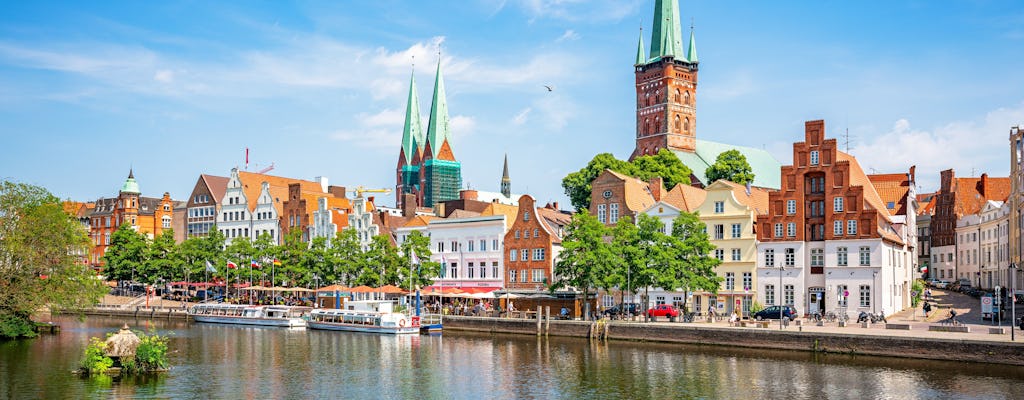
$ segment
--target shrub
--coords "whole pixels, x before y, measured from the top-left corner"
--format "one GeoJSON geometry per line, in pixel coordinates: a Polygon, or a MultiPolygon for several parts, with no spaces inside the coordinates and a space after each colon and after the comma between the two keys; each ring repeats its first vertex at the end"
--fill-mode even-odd
{"type": "Polygon", "coordinates": [[[33,322],[26,316],[22,316],[15,313],[0,311],[0,338],[15,338],[24,337],[31,338],[37,335],[35,331],[33,322]]]}
{"type": "Polygon", "coordinates": [[[753,301],[750,307],[750,313],[753,314],[758,312],[764,309],[763,305],[756,301],[753,301]]]}
{"type": "Polygon", "coordinates": [[[139,332],[137,334],[141,340],[136,352],[133,368],[137,368],[139,372],[150,372],[166,368],[168,364],[167,349],[168,351],[168,338],[165,336],[161,336],[152,331],[149,335],[139,332]]]}
{"type": "Polygon", "coordinates": [[[108,370],[113,364],[113,360],[105,355],[106,345],[104,341],[98,338],[91,338],[84,352],[84,356],[80,367],[91,375],[96,374],[102,374],[108,370]]]}

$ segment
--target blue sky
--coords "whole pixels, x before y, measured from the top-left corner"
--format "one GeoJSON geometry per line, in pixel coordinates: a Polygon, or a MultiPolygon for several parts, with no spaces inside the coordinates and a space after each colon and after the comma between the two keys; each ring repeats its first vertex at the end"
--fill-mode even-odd
{"type": "MultiPolygon", "coordinates": [[[[602,151],[628,158],[635,132],[633,69],[638,31],[642,20],[648,44],[654,1],[598,0],[407,2],[381,0],[369,2],[3,2],[0,15],[0,177],[43,185],[61,197],[88,200],[115,195],[131,166],[145,195],[186,198],[200,173],[228,176],[231,167],[244,165],[244,148],[249,147],[252,171],[274,163],[272,174],[300,178],[327,176],[332,184],[392,188],[413,56],[422,110],[427,113],[440,46],[457,158],[462,162],[464,184],[479,190],[498,191],[503,154],[508,153],[514,193],[531,193],[540,201],[565,201],[560,179],[602,151]]],[[[680,0],[683,24],[695,23],[700,66],[697,100],[697,134],[699,138],[768,149],[784,164],[790,164],[792,142],[802,140],[805,120],[825,119],[828,136],[851,134],[850,150],[868,171],[901,172],[916,163],[921,190],[934,190],[939,170],[952,167],[963,177],[973,171],[1005,176],[1008,170],[1007,136],[1011,125],[1024,124],[1024,6],[1012,1],[761,2],[680,0]]]]}

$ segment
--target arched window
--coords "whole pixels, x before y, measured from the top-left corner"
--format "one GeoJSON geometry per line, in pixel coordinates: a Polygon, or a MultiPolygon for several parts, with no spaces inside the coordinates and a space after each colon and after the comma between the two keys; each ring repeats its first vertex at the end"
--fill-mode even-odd
{"type": "Polygon", "coordinates": [[[655,117],[654,126],[656,130],[655,132],[662,132],[662,123],[660,119],[660,115],[655,117]]]}
{"type": "Polygon", "coordinates": [[[684,132],[689,132],[690,128],[689,118],[688,117],[684,119],[684,123],[683,128],[684,132]]]}
{"type": "Polygon", "coordinates": [[[674,118],[674,127],[676,131],[680,131],[682,127],[680,118],[677,114],[674,118]]]}
{"type": "Polygon", "coordinates": [[[689,105],[691,101],[691,98],[689,93],[688,91],[684,93],[684,99],[683,103],[689,105]]]}
{"type": "Polygon", "coordinates": [[[682,98],[681,97],[680,90],[676,88],[674,101],[677,103],[681,102],[682,98]]]}
{"type": "Polygon", "coordinates": [[[650,93],[649,92],[645,94],[645,99],[644,106],[648,106],[652,105],[652,102],[650,93]]]}

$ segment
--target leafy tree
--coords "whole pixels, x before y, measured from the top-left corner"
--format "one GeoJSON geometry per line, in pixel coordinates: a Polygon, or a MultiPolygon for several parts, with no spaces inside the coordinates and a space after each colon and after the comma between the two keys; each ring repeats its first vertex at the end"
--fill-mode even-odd
{"type": "MultiPolygon", "coordinates": [[[[656,253],[657,261],[662,271],[658,276],[657,285],[666,289],[703,290],[716,294],[723,279],[716,274],[715,268],[722,262],[709,254],[716,248],[710,242],[707,234],[704,230],[705,224],[699,220],[697,213],[682,212],[673,222],[671,236],[664,245],[657,246],[660,252],[656,253]]],[[[686,305],[684,296],[684,309],[686,305]]]]}
{"type": "Polygon", "coordinates": [[[331,246],[330,251],[332,258],[337,261],[334,271],[335,277],[331,282],[338,282],[345,286],[354,287],[356,279],[365,267],[367,261],[365,253],[363,252],[355,229],[345,229],[331,241],[331,246]]]}
{"type": "Polygon", "coordinates": [[[680,183],[688,184],[690,180],[691,170],[681,162],[674,153],[666,149],[661,149],[657,154],[642,156],[635,159],[631,162],[619,160],[609,153],[598,154],[581,170],[571,173],[562,179],[562,185],[573,206],[578,210],[583,210],[589,208],[592,189],[592,181],[606,169],[608,169],[644,180],[657,176],[663,177],[668,190],[680,183]]]}
{"type": "Polygon", "coordinates": [[[182,269],[183,262],[178,255],[176,250],[177,246],[174,238],[173,231],[168,229],[164,231],[151,242],[146,250],[144,266],[140,274],[144,277],[143,281],[149,283],[154,283],[159,279],[169,280],[184,275],[182,269]]]}
{"type": "Polygon", "coordinates": [[[616,264],[616,259],[609,244],[605,241],[606,229],[596,218],[585,211],[581,211],[573,215],[571,222],[567,225],[563,242],[563,249],[556,263],[554,272],[558,279],[550,286],[550,290],[563,287],[574,287],[583,291],[583,298],[587,300],[591,288],[607,288],[611,282],[605,278],[612,275],[616,264]]]}
{"type": "Polygon", "coordinates": [[[201,258],[205,269],[205,262],[209,261],[216,271],[216,273],[212,275],[227,280],[228,269],[226,267],[226,258],[224,251],[226,237],[214,225],[206,236],[201,238],[197,244],[196,251],[197,249],[196,257],[201,258]]]}
{"type": "Polygon", "coordinates": [[[744,184],[753,182],[755,176],[752,169],[745,156],[736,149],[732,149],[719,154],[715,162],[706,171],[706,177],[709,184],[720,179],[725,179],[737,183],[744,184]]]}
{"type": "Polygon", "coordinates": [[[254,268],[251,264],[252,261],[258,261],[256,255],[256,251],[251,240],[247,237],[237,237],[225,248],[224,253],[228,259],[236,264],[238,268],[234,272],[236,274],[236,281],[240,280],[244,282],[250,282],[248,281],[258,282],[261,272],[259,268],[254,268]]]}
{"type": "Polygon", "coordinates": [[[326,279],[332,271],[329,267],[331,260],[331,253],[328,246],[328,238],[322,237],[315,237],[312,240],[307,251],[303,255],[301,264],[305,273],[301,280],[301,285],[309,287],[317,285],[321,285],[325,282],[330,282],[326,279]]]}
{"type": "Polygon", "coordinates": [[[59,200],[44,188],[2,180],[0,184],[0,338],[13,338],[23,336],[34,336],[30,315],[46,305],[54,310],[78,310],[96,304],[108,288],[79,257],[87,253],[89,241],[85,231],[75,218],[65,213],[59,200]]]}
{"type": "Polygon", "coordinates": [[[430,238],[424,235],[419,231],[413,231],[406,239],[401,246],[400,250],[402,255],[399,270],[400,274],[403,278],[398,286],[406,290],[414,290],[418,287],[428,286],[434,283],[434,278],[440,276],[440,263],[430,261],[431,254],[430,247],[430,238]],[[414,265],[411,261],[411,255],[413,251],[420,261],[420,265],[414,265]]]}
{"type": "Polygon", "coordinates": [[[298,229],[294,229],[284,236],[284,244],[279,248],[280,254],[279,259],[282,265],[275,268],[273,272],[275,281],[283,284],[286,283],[290,286],[296,286],[305,273],[302,267],[302,263],[304,255],[308,250],[308,244],[302,241],[302,232],[298,229]]]}
{"type": "Polygon", "coordinates": [[[383,235],[379,235],[373,237],[366,253],[367,262],[359,272],[356,278],[355,283],[359,285],[366,285],[376,287],[389,284],[395,285],[399,284],[400,278],[398,272],[398,267],[401,262],[396,250],[390,243],[389,239],[383,235]]]}
{"type": "Polygon", "coordinates": [[[111,236],[111,241],[103,257],[105,264],[104,272],[110,280],[122,280],[141,281],[146,279],[145,274],[143,274],[148,254],[148,244],[145,237],[125,222],[111,236]]]}
{"type": "MultiPolygon", "coordinates": [[[[206,270],[206,259],[200,252],[202,238],[190,237],[175,248],[174,257],[180,261],[181,273],[173,275],[171,279],[178,280],[195,281],[208,277],[209,273],[206,270]]],[[[210,265],[214,265],[212,261],[210,265]]]]}

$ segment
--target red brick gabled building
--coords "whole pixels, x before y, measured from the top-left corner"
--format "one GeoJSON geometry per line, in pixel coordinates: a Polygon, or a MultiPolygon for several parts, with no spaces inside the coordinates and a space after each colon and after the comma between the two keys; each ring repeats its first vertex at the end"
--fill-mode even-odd
{"type": "Polygon", "coordinates": [[[523,195],[519,200],[517,214],[504,238],[504,263],[506,271],[504,281],[504,288],[516,290],[544,290],[551,283],[554,264],[561,250],[561,245],[564,228],[571,221],[571,214],[558,210],[557,203],[538,208],[530,195],[523,195]]]}

